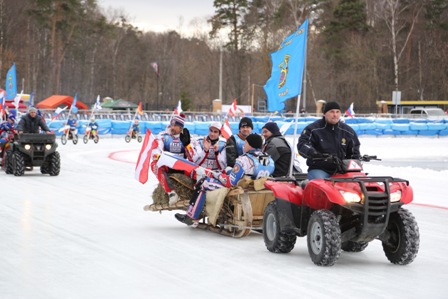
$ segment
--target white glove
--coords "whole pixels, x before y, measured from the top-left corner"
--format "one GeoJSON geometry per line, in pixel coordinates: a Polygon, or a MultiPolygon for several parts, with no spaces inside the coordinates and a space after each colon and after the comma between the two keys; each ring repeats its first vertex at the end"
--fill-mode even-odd
{"type": "Polygon", "coordinates": [[[207,176],[205,169],[206,168],[200,167],[199,167],[195,169],[196,176],[196,180],[198,181],[207,176]]]}

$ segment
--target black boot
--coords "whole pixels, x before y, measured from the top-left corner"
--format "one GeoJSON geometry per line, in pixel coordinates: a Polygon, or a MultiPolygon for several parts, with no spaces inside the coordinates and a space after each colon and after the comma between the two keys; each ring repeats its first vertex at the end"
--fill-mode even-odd
{"type": "Polygon", "coordinates": [[[193,220],[185,214],[182,214],[176,213],[175,216],[176,219],[181,222],[190,226],[191,225],[193,224],[193,220]]]}

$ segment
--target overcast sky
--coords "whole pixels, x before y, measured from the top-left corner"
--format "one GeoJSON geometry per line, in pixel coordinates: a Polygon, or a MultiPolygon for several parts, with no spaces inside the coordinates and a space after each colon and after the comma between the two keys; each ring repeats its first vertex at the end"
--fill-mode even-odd
{"type": "Polygon", "coordinates": [[[211,17],[214,13],[213,0],[135,0],[98,0],[98,5],[107,11],[111,8],[114,10],[125,11],[130,22],[141,29],[149,29],[152,31],[162,32],[168,30],[186,31],[191,30],[191,22],[194,21],[198,22],[201,21],[205,24],[205,19],[211,17]]]}

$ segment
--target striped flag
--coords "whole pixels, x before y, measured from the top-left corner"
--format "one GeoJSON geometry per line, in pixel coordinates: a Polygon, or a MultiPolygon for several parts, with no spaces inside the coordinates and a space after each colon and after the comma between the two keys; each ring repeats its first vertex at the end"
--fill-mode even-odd
{"type": "Polygon", "coordinates": [[[346,115],[351,117],[352,118],[353,118],[355,114],[353,106],[354,106],[354,103],[352,102],[348,109],[345,112],[346,115]]]}
{"type": "Polygon", "coordinates": [[[229,123],[228,119],[226,119],[225,122],[222,127],[221,132],[222,135],[226,140],[230,138],[232,135],[233,134],[229,123]]]}
{"type": "Polygon", "coordinates": [[[158,143],[154,136],[149,129],[147,129],[144,140],[137,162],[135,170],[135,179],[139,181],[140,183],[145,184],[148,179],[148,175],[150,164],[150,160],[153,149],[157,147],[158,143]]]}
{"type": "Polygon", "coordinates": [[[188,174],[195,169],[199,167],[200,166],[179,156],[172,154],[168,152],[164,151],[159,158],[157,162],[157,166],[159,167],[166,166],[172,169],[185,171],[188,174]]]}
{"type": "Polygon", "coordinates": [[[227,113],[231,116],[235,116],[237,109],[237,102],[235,98],[230,108],[229,107],[229,112],[227,113]]]}

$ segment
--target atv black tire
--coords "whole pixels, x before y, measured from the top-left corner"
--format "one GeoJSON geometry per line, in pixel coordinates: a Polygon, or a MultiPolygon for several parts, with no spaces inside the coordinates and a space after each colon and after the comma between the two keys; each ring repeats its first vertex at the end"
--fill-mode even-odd
{"type": "Polygon", "coordinates": [[[46,174],[50,173],[48,171],[48,164],[46,163],[42,165],[41,164],[40,171],[42,174],[46,174]]]}
{"type": "Polygon", "coordinates": [[[313,212],[308,223],[307,234],[308,251],[311,258],[316,265],[323,266],[333,266],[339,257],[341,252],[341,231],[335,216],[333,212],[326,210],[318,210],[313,212]]]}
{"type": "Polygon", "coordinates": [[[17,151],[18,152],[13,152],[12,163],[13,172],[14,176],[21,176],[24,174],[25,170],[25,162],[24,157],[22,153],[17,151]]]}
{"type": "Polygon", "coordinates": [[[347,241],[342,243],[341,249],[347,252],[361,252],[364,250],[365,250],[369,243],[367,242],[359,242],[347,241]]]}
{"type": "Polygon", "coordinates": [[[406,265],[412,262],[415,258],[419,249],[419,229],[416,221],[412,213],[404,209],[400,209],[395,213],[391,214],[386,231],[388,238],[387,240],[383,240],[382,245],[387,258],[392,264],[406,265]]]}
{"type": "Polygon", "coordinates": [[[263,219],[263,235],[266,248],[271,252],[278,253],[289,253],[294,247],[297,238],[294,233],[286,233],[280,231],[279,216],[277,205],[277,201],[271,201],[265,209],[263,219]]]}
{"type": "Polygon", "coordinates": [[[50,175],[51,176],[55,176],[59,175],[60,171],[60,156],[59,152],[54,152],[54,153],[50,155],[47,159],[49,159],[49,165],[48,172],[50,175]]]}
{"type": "Polygon", "coordinates": [[[12,154],[12,152],[10,151],[6,151],[5,155],[4,156],[5,161],[4,159],[5,166],[4,164],[5,169],[5,173],[8,174],[13,174],[12,154]]]}

